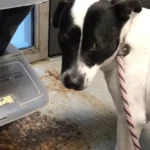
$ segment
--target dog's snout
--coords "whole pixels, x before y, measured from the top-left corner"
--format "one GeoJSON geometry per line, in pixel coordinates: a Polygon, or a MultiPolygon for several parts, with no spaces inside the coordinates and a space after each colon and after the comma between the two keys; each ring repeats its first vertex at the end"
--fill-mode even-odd
{"type": "Polygon", "coordinates": [[[84,82],[84,77],[82,76],[74,76],[74,74],[72,75],[65,75],[65,78],[64,76],[63,82],[65,86],[66,87],[70,89],[81,90],[82,90],[84,82]]]}

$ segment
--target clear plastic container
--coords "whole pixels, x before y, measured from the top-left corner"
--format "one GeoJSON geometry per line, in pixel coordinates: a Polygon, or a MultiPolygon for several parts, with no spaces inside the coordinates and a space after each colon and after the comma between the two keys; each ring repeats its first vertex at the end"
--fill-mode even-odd
{"type": "Polygon", "coordinates": [[[11,45],[6,52],[8,54],[0,58],[0,126],[7,124],[35,111],[42,107],[48,103],[48,93],[46,89],[43,85],[39,78],[31,67],[27,60],[26,59],[20,52],[16,50],[11,45]],[[9,53],[12,52],[12,54],[9,53]]]}

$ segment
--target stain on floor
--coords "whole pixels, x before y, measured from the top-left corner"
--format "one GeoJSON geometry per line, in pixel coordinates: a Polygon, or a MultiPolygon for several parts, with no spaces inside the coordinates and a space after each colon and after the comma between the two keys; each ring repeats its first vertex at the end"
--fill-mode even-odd
{"type": "MultiPolygon", "coordinates": [[[[73,90],[69,90],[64,87],[60,81],[59,73],[60,71],[61,62],[60,60],[53,62],[48,61],[43,61],[33,64],[34,69],[41,79],[47,89],[49,93],[49,103],[43,108],[37,112],[23,118],[15,122],[9,126],[0,127],[0,150],[114,150],[116,141],[116,124],[117,120],[113,103],[111,98],[106,88],[102,74],[99,72],[92,84],[86,91],[78,92],[73,90]]],[[[149,143],[143,138],[144,141],[144,150],[150,150],[150,145],[146,145],[145,143],[149,143]]],[[[150,136],[150,130],[144,132],[147,133],[147,140],[150,136]]]]}
{"type": "Polygon", "coordinates": [[[108,106],[107,108],[100,100],[97,100],[97,98],[87,92],[80,91],[76,91],[72,89],[68,89],[64,87],[60,80],[60,76],[59,72],[53,69],[46,69],[48,70],[44,70],[44,74],[41,76],[40,77],[41,80],[44,84],[48,90],[50,92],[54,91],[57,92],[61,95],[69,96],[67,95],[71,94],[79,97],[83,100],[90,101],[90,102],[94,101],[96,106],[97,106],[99,102],[104,107],[110,112],[112,113],[108,106]]]}
{"type": "Polygon", "coordinates": [[[48,105],[41,110],[47,111],[46,115],[40,112],[34,113],[15,122],[6,130],[2,129],[0,133],[0,150],[90,150],[97,150],[95,149],[103,150],[104,145],[110,140],[109,144],[107,146],[108,150],[112,150],[113,145],[114,141],[113,137],[114,137],[116,132],[115,128],[116,124],[116,117],[113,111],[95,97],[87,92],[78,92],[73,90],[69,90],[64,87],[61,82],[59,76],[58,70],[51,68],[43,69],[41,74],[38,74],[44,84],[47,88],[50,95],[50,101],[48,105]],[[99,127],[104,127],[104,130],[103,130],[99,127]]]}
{"type": "MultiPolygon", "coordinates": [[[[78,126],[70,124],[66,121],[57,120],[56,118],[52,118],[48,116],[42,115],[39,111],[35,113],[30,115],[13,123],[8,129],[9,130],[5,130],[0,133],[0,150],[58,150],[65,146],[68,150],[70,145],[73,141],[77,139],[79,140],[82,133],[78,127],[78,126]]],[[[89,145],[88,148],[90,147],[89,145]]]]}

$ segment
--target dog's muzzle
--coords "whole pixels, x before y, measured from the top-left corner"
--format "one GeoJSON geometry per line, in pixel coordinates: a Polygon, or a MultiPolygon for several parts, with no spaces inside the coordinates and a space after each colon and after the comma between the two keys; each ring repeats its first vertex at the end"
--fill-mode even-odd
{"type": "Polygon", "coordinates": [[[71,89],[78,90],[82,90],[84,87],[84,81],[85,77],[81,75],[79,75],[76,73],[66,73],[63,77],[62,81],[65,87],[71,89]]]}

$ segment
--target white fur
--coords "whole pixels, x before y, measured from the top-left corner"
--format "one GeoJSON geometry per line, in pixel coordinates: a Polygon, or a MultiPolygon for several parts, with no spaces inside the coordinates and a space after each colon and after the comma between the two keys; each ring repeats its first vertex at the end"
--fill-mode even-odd
{"type": "Polygon", "coordinates": [[[78,59],[77,64],[79,69],[81,73],[85,73],[86,74],[85,78],[84,87],[87,87],[92,81],[95,75],[99,69],[99,67],[95,66],[91,68],[91,69],[84,64],[80,58],[82,40],[83,36],[83,28],[85,17],[90,6],[96,2],[100,1],[98,0],[76,0],[72,8],[71,12],[74,22],[74,24],[78,26],[79,28],[80,26],[81,33],[80,42],[78,52],[78,59]],[[81,68],[83,69],[80,69],[81,68]]]}
{"type": "MultiPolygon", "coordinates": [[[[125,41],[125,43],[130,45],[131,46],[131,50],[130,54],[126,57],[124,59],[125,63],[126,81],[127,84],[128,94],[130,106],[132,116],[135,123],[138,136],[139,137],[144,126],[147,122],[147,115],[149,115],[150,117],[150,111],[148,111],[148,110],[150,106],[150,88],[149,90],[150,84],[150,41],[150,20],[147,18],[150,18],[150,10],[147,9],[143,9],[141,13],[137,14],[133,13],[131,16],[131,19],[127,22],[122,30],[120,39],[123,40],[123,37],[126,36],[125,41]]],[[[117,76],[117,69],[115,59],[111,64],[108,65],[108,69],[107,66],[104,71],[105,78],[108,85],[108,88],[111,94],[117,109],[118,116],[117,139],[117,143],[116,150],[134,150],[133,146],[127,126],[123,113],[122,103],[118,81],[117,76]]]]}
{"type": "Polygon", "coordinates": [[[86,15],[87,11],[92,4],[95,4],[93,3],[100,1],[98,0],[75,0],[74,4],[71,10],[71,14],[73,18],[74,22],[74,24],[78,26],[79,28],[80,26],[81,32],[82,32],[84,21],[84,19],[86,15]]]}
{"type": "Polygon", "coordinates": [[[82,62],[80,61],[78,65],[78,70],[79,74],[85,74],[85,77],[84,88],[88,87],[91,82],[92,82],[94,77],[99,70],[100,67],[97,65],[94,66],[90,68],[82,62]]]}

